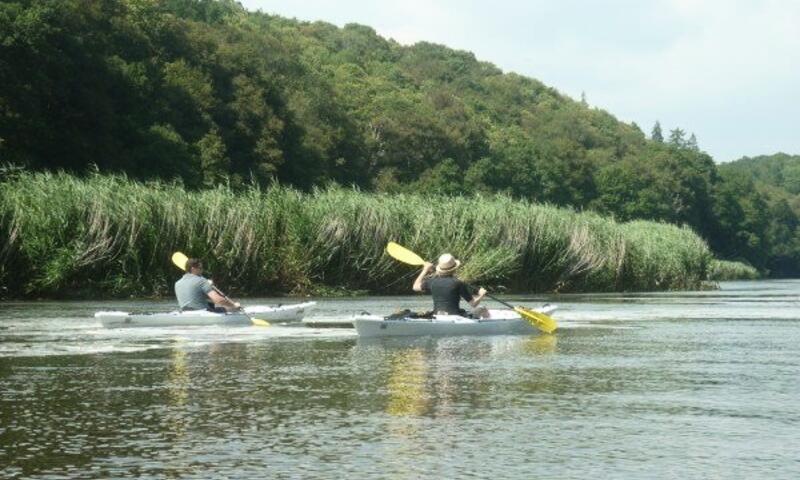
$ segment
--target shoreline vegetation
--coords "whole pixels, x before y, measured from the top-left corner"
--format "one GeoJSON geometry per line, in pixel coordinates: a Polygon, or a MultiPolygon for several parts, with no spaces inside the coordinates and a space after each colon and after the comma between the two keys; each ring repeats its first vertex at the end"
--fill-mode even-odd
{"type": "Polygon", "coordinates": [[[169,290],[162,248],[180,248],[200,256],[225,255],[214,274],[227,275],[243,291],[314,292],[366,290],[395,291],[401,267],[375,263],[383,236],[400,235],[428,256],[448,247],[478,266],[499,265],[480,280],[519,290],[558,291],[695,287],[709,271],[707,263],[661,247],[662,238],[687,236],[642,220],[688,227],[706,242],[716,258],[746,262],[766,277],[800,277],[800,156],[778,154],[717,165],[692,132],[656,121],[652,128],[622,121],[590,103],[591,92],[577,100],[536,79],[503,70],[471,53],[424,41],[404,46],[364,25],[301,21],[249,10],[234,0],[29,0],[0,2],[0,180],[5,165],[33,172],[65,172],[82,177],[91,172],[123,175],[131,181],[164,183],[159,187],[120,186],[146,205],[145,213],[127,212],[126,199],[105,192],[97,179],[63,198],[96,188],[109,198],[94,201],[100,210],[90,214],[48,198],[44,208],[70,211],[64,222],[33,216],[3,256],[22,270],[5,267],[4,295],[71,294],[89,278],[113,294],[152,294],[169,290]],[[391,225],[368,239],[372,223],[348,220],[340,233],[370,253],[350,251],[351,245],[317,246],[317,224],[340,215],[326,209],[343,208],[346,216],[355,202],[364,202],[363,215],[392,216],[391,225]],[[180,208],[267,223],[237,230],[217,219],[226,234],[205,234],[206,225],[164,218],[181,214],[180,208]],[[431,230],[439,227],[429,203],[440,203],[453,210],[441,223],[460,233],[448,238],[431,230]],[[507,239],[477,231],[495,216],[507,239]],[[107,231],[83,231],[80,224],[95,219],[109,222],[107,231]],[[259,202],[291,210],[268,217],[259,202]],[[268,222],[284,222],[289,233],[274,233],[268,222]],[[211,193],[188,194],[168,186],[175,182],[192,192],[209,189],[211,193]],[[163,201],[179,210],[162,212],[153,203],[163,201]],[[357,192],[327,190],[331,184],[357,188],[357,192]],[[237,255],[242,253],[246,262],[240,273],[237,255]],[[228,235],[244,235],[241,247],[228,235]],[[114,236],[127,234],[131,245],[114,236]],[[334,262],[355,262],[345,268],[334,262]]]}
{"type": "Polygon", "coordinates": [[[133,296],[169,296],[179,274],[168,259],[176,249],[204,259],[213,279],[231,295],[340,295],[346,292],[385,294],[408,293],[414,272],[383,253],[388,241],[397,241],[430,258],[448,250],[464,261],[462,276],[469,281],[513,292],[567,292],[700,289],[711,279],[750,278],[758,272],[740,263],[715,260],[706,243],[689,228],[648,221],[619,222],[593,213],[511,199],[502,195],[466,197],[369,193],[334,186],[305,193],[285,186],[251,187],[236,191],[224,186],[196,192],[165,182],[140,183],[121,176],[95,174],[82,178],[63,173],[14,172],[0,181],[0,287],[5,297],[58,297],[91,294],[94,298],[133,296]]]}
{"type": "Polygon", "coordinates": [[[762,278],[758,271],[752,266],[739,262],[714,259],[710,267],[709,280],[717,281],[740,280],[752,280],[762,278]]]}

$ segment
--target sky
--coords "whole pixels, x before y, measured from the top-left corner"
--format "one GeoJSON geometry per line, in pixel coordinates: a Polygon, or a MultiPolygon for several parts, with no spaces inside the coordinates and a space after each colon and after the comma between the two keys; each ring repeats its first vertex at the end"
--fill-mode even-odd
{"type": "Polygon", "coordinates": [[[307,21],[321,20],[340,26],[350,23],[369,25],[381,35],[408,46],[422,40],[473,52],[479,60],[490,62],[507,72],[514,72],[537,79],[578,100],[584,91],[590,106],[604,109],[624,122],[636,122],[648,136],[657,119],[665,133],[677,127],[696,135],[700,148],[712,155],[717,162],[781,152],[800,156],[800,0],[464,0],[405,0],[401,1],[323,0],[280,1],[270,0],[240,0],[245,8],[307,21]]]}

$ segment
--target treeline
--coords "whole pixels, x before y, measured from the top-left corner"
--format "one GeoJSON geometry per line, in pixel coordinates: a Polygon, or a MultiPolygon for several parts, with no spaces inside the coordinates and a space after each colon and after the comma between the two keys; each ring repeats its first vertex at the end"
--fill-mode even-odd
{"type": "Polygon", "coordinates": [[[182,274],[170,262],[171,253],[179,250],[205,259],[208,273],[230,293],[259,295],[354,292],[408,293],[416,270],[391,259],[384,251],[388,241],[397,241],[430,258],[449,250],[465,261],[460,276],[498,291],[500,284],[510,291],[549,292],[696,289],[712,274],[718,276],[742,265],[718,265],[705,242],[689,228],[643,221],[621,223],[592,213],[514,200],[504,195],[463,197],[366,193],[334,186],[307,193],[277,185],[265,189],[250,187],[238,191],[222,186],[192,192],[177,184],[152,183],[145,185],[119,176],[93,175],[83,178],[64,174],[8,172],[0,182],[0,296],[48,296],[171,295],[173,282],[182,274]]]}
{"type": "Polygon", "coordinates": [[[776,276],[797,276],[800,272],[800,157],[779,153],[774,155],[749,158],[745,157],[736,161],[720,165],[719,170],[729,186],[729,196],[739,195],[738,204],[742,210],[732,215],[740,215],[747,223],[736,240],[741,245],[742,251],[749,251],[751,257],[758,258],[760,253],[763,259],[760,265],[776,276]]]}
{"type": "Polygon", "coordinates": [[[648,139],[637,125],[621,123],[608,113],[569,98],[535,80],[502,71],[468,53],[425,42],[407,48],[377,35],[371,28],[353,24],[340,28],[321,22],[307,23],[245,10],[233,1],[189,0],[27,0],[0,3],[0,160],[35,170],[62,170],[82,174],[92,171],[123,173],[136,180],[178,180],[190,190],[224,185],[235,190],[279,182],[305,191],[332,183],[378,192],[454,194],[502,193],[516,199],[597,211],[622,221],[645,219],[691,226],[722,258],[747,261],[765,271],[781,263],[786,274],[800,272],[796,255],[790,263],[776,249],[777,238],[763,234],[756,188],[719,173],[712,159],[698,148],[697,139],[676,128],[664,135],[659,124],[648,139]]]}
{"type": "Polygon", "coordinates": [[[794,210],[800,209],[800,155],[790,155],[783,153],[779,153],[772,155],[766,155],[754,157],[744,157],[735,161],[720,165],[720,170],[732,173],[736,172],[744,174],[753,179],[762,190],[777,197],[781,197],[789,202],[794,210]]]}

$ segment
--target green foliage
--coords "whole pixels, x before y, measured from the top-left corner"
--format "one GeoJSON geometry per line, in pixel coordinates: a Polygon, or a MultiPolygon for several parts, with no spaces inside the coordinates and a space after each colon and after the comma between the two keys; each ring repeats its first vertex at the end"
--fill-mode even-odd
{"type": "Polygon", "coordinates": [[[765,186],[778,187],[794,195],[800,194],[800,155],[793,156],[782,153],[769,156],[747,157],[720,166],[721,171],[739,172],[747,175],[765,186]]]}
{"type": "Polygon", "coordinates": [[[230,160],[227,157],[225,145],[217,130],[215,129],[209,132],[198,141],[197,145],[200,155],[201,166],[200,170],[203,174],[203,184],[208,187],[221,183],[226,177],[229,171],[230,160]]]}
{"type": "Polygon", "coordinates": [[[664,221],[677,224],[688,224],[704,234],[708,227],[707,223],[713,214],[711,208],[713,189],[717,179],[715,167],[711,158],[702,153],[682,148],[653,144],[639,157],[628,156],[619,162],[605,164],[599,169],[596,179],[598,195],[591,205],[602,212],[613,214],[624,220],[639,218],[664,221]]]}
{"type": "Polygon", "coordinates": [[[651,135],[651,139],[655,142],[662,143],[664,142],[664,139],[662,129],[660,122],[656,121],[656,122],[653,127],[651,135]]]}
{"type": "Polygon", "coordinates": [[[415,188],[416,190],[432,194],[457,195],[464,192],[463,181],[463,174],[454,160],[450,159],[446,159],[423,174],[416,183],[415,188]]]}
{"type": "Polygon", "coordinates": [[[168,294],[179,275],[168,259],[175,250],[203,258],[214,279],[232,293],[264,295],[321,291],[339,288],[392,293],[408,292],[414,272],[383,253],[387,241],[397,241],[430,258],[448,250],[464,261],[463,278],[486,285],[502,284],[519,291],[591,291],[696,288],[706,277],[712,256],[704,241],[688,229],[650,222],[617,223],[596,214],[514,200],[507,196],[467,197],[439,195],[377,194],[339,188],[316,189],[311,194],[276,185],[263,190],[255,186],[236,192],[226,186],[191,192],[178,185],[157,182],[143,184],[115,176],[93,175],[83,180],[66,174],[15,173],[0,181],[0,231],[6,234],[0,249],[0,287],[15,295],[46,295],[73,294],[77,290],[116,295],[168,294]]]}
{"type": "Polygon", "coordinates": [[[720,224],[726,228],[726,234],[731,240],[719,242],[718,250],[727,258],[742,258],[758,268],[780,277],[800,275],[800,186],[800,157],[780,153],[775,155],[741,159],[718,167],[725,181],[718,197],[725,196],[725,200],[720,200],[715,208],[719,209],[720,224]]]}
{"type": "Polygon", "coordinates": [[[446,193],[503,192],[522,198],[584,208],[596,198],[595,174],[603,165],[643,153],[648,144],[639,130],[619,122],[609,114],[563,96],[535,80],[499,71],[496,67],[476,60],[473,54],[423,42],[407,48],[379,37],[370,27],[352,24],[340,29],[324,23],[307,23],[246,11],[233,1],[179,0],[156,2],[144,0],[65,2],[4,2],[2,9],[8,39],[1,48],[4,63],[0,104],[9,112],[0,118],[0,138],[4,139],[5,159],[37,169],[62,169],[80,174],[95,166],[105,172],[123,172],[137,179],[181,179],[187,186],[198,187],[226,183],[238,188],[253,180],[265,187],[275,180],[307,190],[332,181],[364,188],[428,187],[446,193]],[[469,181],[447,177],[454,171],[470,172],[469,181]]]}
{"type": "Polygon", "coordinates": [[[702,275],[707,272],[712,258],[707,252],[705,242],[688,228],[679,228],[669,225],[640,221],[633,221],[622,226],[628,240],[626,246],[632,250],[629,256],[630,260],[624,264],[627,274],[634,283],[644,285],[653,290],[668,288],[695,288],[699,285],[692,277],[687,278],[686,271],[691,268],[695,275],[702,275]]]}
{"type": "Polygon", "coordinates": [[[715,281],[738,280],[751,280],[760,278],[758,270],[751,266],[741,262],[728,261],[714,259],[711,264],[709,276],[709,280],[715,281]]]}
{"type": "Polygon", "coordinates": [[[676,128],[670,131],[669,142],[672,146],[681,147],[685,146],[686,142],[685,138],[685,133],[681,128],[676,128]]]}
{"type": "Polygon", "coordinates": [[[782,187],[791,194],[798,195],[800,194],[800,161],[799,161],[785,167],[782,172],[783,181],[782,182],[782,187]]]}
{"type": "Polygon", "coordinates": [[[655,123],[649,141],[637,126],[624,124],[608,113],[567,97],[536,80],[500,70],[469,53],[426,42],[406,47],[378,36],[372,28],[351,23],[342,28],[322,22],[309,23],[244,10],[235,0],[19,0],[0,3],[0,153],[2,160],[36,171],[123,173],[133,179],[176,181],[191,189],[268,187],[275,182],[308,192],[332,182],[380,192],[419,192],[449,195],[504,194],[516,199],[598,211],[623,221],[643,219],[691,226],[724,258],[744,259],[761,269],[799,274],[796,227],[786,226],[800,213],[800,161],[787,156],[739,161],[758,179],[754,187],[718,171],[710,157],[700,150],[695,136],[675,127],[665,143],[660,122],[655,123]],[[785,199],[795,217],[783,214],[765,219],[764,211],[785,199]]]}

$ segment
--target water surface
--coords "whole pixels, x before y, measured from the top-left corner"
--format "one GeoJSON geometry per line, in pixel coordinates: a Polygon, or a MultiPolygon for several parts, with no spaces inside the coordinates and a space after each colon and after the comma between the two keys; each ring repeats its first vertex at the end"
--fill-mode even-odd
{"type": "MultiPolygon", "coordinates": [[[[555,335],[359,340],[352,329],[314,329],[300,326],[160,328],[105,330],[91,316],[97,309],[147,311],[169,309],[169,302],[26,302],[0,305],[0,477],[5,478],[468,478],[787,478],[800,478],[800,300],[800,281],[725,282],[720,291],[698,292],[510,297],[514,302],[534,306],[548,301],[561,306],[554,315],[561,327],[555,335]]],[[[423,297],[372,298],[320,300],[316,318],[347,318],[358,312],[388,313],[399,308],[425,309],[429,302],[423,297]]],[[[249,299],[252,304],[287,300],[249,299]]]]}

